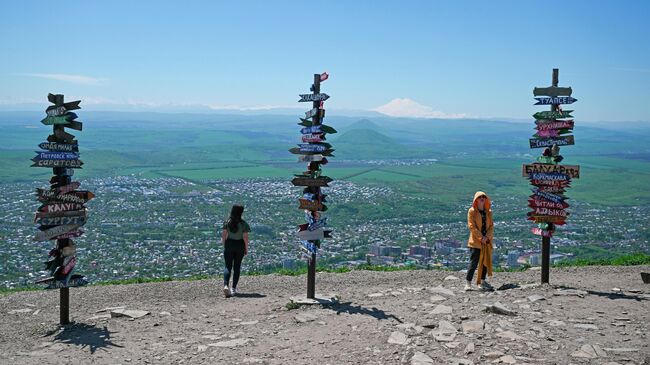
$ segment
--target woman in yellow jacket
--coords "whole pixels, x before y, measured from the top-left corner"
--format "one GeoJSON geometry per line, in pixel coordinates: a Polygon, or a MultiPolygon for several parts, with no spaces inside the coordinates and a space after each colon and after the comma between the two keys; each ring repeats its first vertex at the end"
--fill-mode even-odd
{"type": "Polygon", "coordinates": [[[471,290],[471,281],[478,266],[477,281],[480,289],[487,290],[492,290],[492,286],[485,281],[487,275],[492,276],[492,244],[494,233],[494,227],[493,223],[490,199],[484,192],[479,191],[475,193],[472,206],[468,211],[468,226],[470,233],[468,241],[468,245],[470,252],[470,261],[466,277],[467,283],[464,290],[471,290]]]}

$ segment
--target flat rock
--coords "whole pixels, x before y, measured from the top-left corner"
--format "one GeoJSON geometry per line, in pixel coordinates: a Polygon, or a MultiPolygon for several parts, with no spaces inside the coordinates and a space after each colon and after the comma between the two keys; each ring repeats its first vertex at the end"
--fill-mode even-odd
{"type": "Polygon", "coordinates": [[[398,331],[393,331],[389,337],[387,342],[391,344],[406,345],[409,341],[408,337],[407,335],[403,333],[398,331]]]}
{"type": "Polygon", "coordinates": [[[17,309],[9,311],[8,314],[16,314],[29,313],[33,311],[33,309],[29,308],[25,308],[23,309],[17,309]]]}
{"type": "Polygon", "coordinates": [[[518,335],[512,331],[508,330],[509,331],[497,332],[496,335],[498,337],[508,339],[513,341],[516,340],[523,340],[524,338],[518,335]]]}
{"type": "Polygon", "coordinates": [[[474,365],[474,363],[472,360],[466,359],[452,358],[451,360],[450,358],[449,364],[454,365],[474,365]]]}
{"type": "Polygon", "coordinates": [[[127,307],[123,306],[117,306],[115,307],[106,307],[102,309],[95,311],[95,313],[108,312],[110,312],[114,310],[124,309],[127,307]]]}
{"type": "Polygon", "coordinates": [[[381,297],[385,295],[382,293],[373,293],[366,295],[371,298],[381,297]]]}
{"type": "Polygon", "coordinates": [[[499,362],[507,364],[516,364],[516,359],[511,355],[505,355],[499,358],[499,362]]]}
{"type": "Polygon", "coordinates": [[[562,321],[556,320],[551,320],[545,323],[548,325],[554,327],[559,327],[566,326],[566,323],[562,321]]]}
{"type": "Polygon", "coordinates": [[[453,275],[449,275],[445,277],[444,280],[445,281],[459,280],[459,278],[453,275]]]}
{"type": "Polygon", "coordinates": [[[498,358],[504,355],[504,353],[500,351],[496,350],[495,350],[483,354],[483,357],[495,359],[496,358],[498,358]]]}
{"type": "Polygon", "coordinates": [[[640,350],[636,348],[605,348],[604,350],[608,352],[637,352],[640,350]]]}
{"type": "Polygon", "coordinates": [[[475,352],[475,346],[473,342],[469,342],[471,343],[468,343],[464,350],[464,354],[467,355],[475,352]]]}
{"type": "Polygon", "coordinates": [[[427,288],[427,292],[428,291],[435,294],[440,294],[448,297],[451,296],[455,296],[455,294],[452,290],[445,288],[441,286],[436,286],[438,287],[433,287],[427,288]]]}
{"type": "Polygon", "coordinates": [[[432,295],[429,300],[434,303],[441,302],[447,300],[447,298],[439,295],[432,295]]]}
{"type": "Polygon", "coordinates": [[[112,310],[110,313],[111,317],[115,318],[116,317],[127,317],[135,319],[143,317],[151,313],[149,311],[139,310],[115,309],[117,310],[112,310]]]}
{"type": "Polygon", "coordinates": [[[337,297],[335,296],[328,296],[320,295],[316,294],[314,299],[309,298],[302,296],[290,297],[290,301],[297,304],[304,305],[319,305],[317,304],[326,305],[330,305],[338,302],[337,297]]]}
{"type": "Polygon", "coordinates": [[[442,342],[450,342],[454,340],[457,334],[457,330],[454,325],[450,322],[445,320],[440,320],[437,329],[432,330],[430,333],[437,341],[442,342]]]}
{"type": "Polygon", "coordinates": [[[597,358],[598,356],[595,349],[594,349],[592,345],[586,344],[585,344],[578,350],[572,353],[571,354],[572,357],[579,358],[583,358],[590,359],[597,358]]]}
{"type": "Polygon", "coordinates": [[[532,295],[528,297],[528,299],[529,301],[534,303],[535,302],[543,300],[547,300],[546,299],[544,296],[540,295],[532,295]]]}
{"type": "Polygon", "coordinates": [[[577,296],[581,298],[589,294],[588,293],[588,292],[582,290],[574,289],[557,289],[553,294],[553,295],[558,296],[577,296]]]}
{"type": "Polygon", "coordinates": [[[598,328],[596,325],[590,324],[584,324],[580,323],[578,324],[574,324],[574,327],[577,328],[589,330],[598,330],[598,328]]]}
{"type": "Polygon", "coordinates": [[[295,321],[299,323],[304,323],[314,321],[319,318],[318,317],[312,314],[306,313],[300,313],[294,317],[295,321]]]}
{"type": "Polygon", "coordinates": [[[434,364],[434,362],[432,358],[425,354],[421,352],[416,351],[411,359],[411,365],[427,365],[434,364]]]}
{"type": "Polygon", "coordinates": [[[463,333],[470,333],[482,331],[484,328],[484,322],[482,321],[465,321],[461,323],[461,325],[463,333]]]}
{"type": "Polygon", "coordinates": [[[453,310],[454,309],[450,306],[448,306],[441,304],[439,304],[429,313],[434,315],[445,314],[452,314],[453,310]]]}
{"type": "Polygon", "coordinates": [[[240,339],[242,338],[238,339],[235,339],[227,341],[223,341],[215,343],[208,344],[208,346],[212,347],[229,348],[246,345],[246,344],[252,340],[246,338],[240,339]]]}
{"type": "Polygon", "coordinates": [[[258,320],[255,320],[251,321],[244,321],[239,324],[241,325],[254,325],[259,323],[259,321],[258,320]]]}

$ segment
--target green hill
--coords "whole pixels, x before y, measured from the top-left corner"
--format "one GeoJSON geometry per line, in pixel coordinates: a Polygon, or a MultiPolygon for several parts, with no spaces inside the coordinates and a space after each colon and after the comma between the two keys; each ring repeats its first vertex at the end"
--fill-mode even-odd
{"type": "Polygon", "coordinates": [[[361,129],[351,129],[330,140],[332,145],[336,150],[336,157],[342,159],[382,159],[405,158],[416,158],[422,155],[424,151],[401,144],[396,142],[391,138],[373,129],[359,128],[361,129]]]}

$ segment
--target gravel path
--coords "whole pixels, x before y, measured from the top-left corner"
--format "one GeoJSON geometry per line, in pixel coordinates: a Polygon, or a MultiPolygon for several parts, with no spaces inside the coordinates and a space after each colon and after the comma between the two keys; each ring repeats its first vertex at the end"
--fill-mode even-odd
{"type": "Polygon", "coordinates": [[[493,292],[463,291],[463,273],[438,271],[375,272],[359,271],[342,274],[317,273],[317,291],[324,297],[337,297],[339,302],[328,306],[308,305],[291,310],[286,309],[291,297],[306,294],[306,278],[273,275],[241,277],[239,297],[225,299],[221,291],[220,280],[71,288],[71,325],[58,327],[58,291],[23,292],[0,296],[0,364],[308,364],[478,364],[493,363],[518,364],[650,364],[650,286],[641,281],[640,272],[650,272],[650,266],[598,267],[552,269],[550,277],[553,285],[539,286],[539,270],[514,273],[496,273],[492,285],[519,284],[518,288],[493,292]]]}

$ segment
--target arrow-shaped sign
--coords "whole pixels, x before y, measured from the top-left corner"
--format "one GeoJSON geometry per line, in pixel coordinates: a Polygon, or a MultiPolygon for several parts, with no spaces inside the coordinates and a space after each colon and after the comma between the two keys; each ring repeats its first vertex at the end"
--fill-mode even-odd
{"type": "Polygon", "coordinates": [[[526,219],[536,222],[534,223],[552,223],[558,225],[562,225],[566,224],[566,219],[565,217],[543,216],[530,216],[526,219]]]}
{"type": "Polygon", "coordinates": [[[325,176],[321,176],[316,178],[302,177],[296,177],[291,181],[294,186],[312,186],[323,187],[330,186],[327,184],[333,180],[325,176]]]}
{"type": "Polygon", "coordinates": [[[301,94],[299,95],[301,99],[297,102],[307,102],[322,101],[326,101],[329,97],[330,96],[324,93],[319,93],[317,94],[301,94]]]}
{"type": "Polygon", "coordinates": [[[55,191],[37,188],[36,191],[39,201],[67,202],[74,203],[83,204],[90,200],[94,198],[95,195],[89,191],[76,191],[64,194],[59,194],[55,191]]]}
{"type": "Polygon", "coordinates": [[[75,152],[47,152],[35,151],[38,155],[34,157],[33,161],[42,160],[75,160],[79,158],[79,153],[75,152]]]}
{"type": "Polygon", "coordinates": [[[531,231],[533,234],[545,237],[552,237],[553,233],[553,231],[544,230],[540,228],[536,227],[535,227],[531,229],[531,231]]]}
{"type": "Polygon", "coordinates": [[[58,226],[44,230],[35,235],[34,240],[37,241],[46,241],[55,237],[77,229],[81,226],[75,225],[62,225],[58,226]]]}
{"type": "Polygon", "coordinates": [[[34,223],[39,224],[50,226],[53,225],[76,225],[83,226],[86,222],[86,216],[75,216],[71,217],[63,216],[61,217],[36,217],[34,223]]]}
{"type": "Polygon", "coordinates": [[[572,87],[543,87],[541,88],[535,87],[533,92],[535,96],[548,96],[552,97],[563,96],[571,96],[572,92],[572,87]]]}
{"type": "Polygon", "coordinates": [[[568,174],[563,173],[559,172],[534,172],[529,174],[529,179],[534,180],[540,180],[561,181],[565,181],[570,182],[571,178],[568,174]]]}
{"type": "Polygon", "coordinates": [[[541,199],[547,200],[556,203],[563,203],[566,198],[562,197],[562,196],[551,193],[540,191],[536,189],[535,188],[533,197],[537,198],[538,200],[541,199]]]}
{"type": "Polygon", "coordinates": [[[540,130],[532,136],[538,139],[546,139],[559,137],[563,134],[571,133],[572,131],[569,129],[543,129],[545,130],[540,130]]]}
{"type": "Polygon", "coordinates": [[[76,110],[81,108],[79,105],[81,101],[77,99],[77,101],[68,102],[61,105],[55,105],[49,106],[46,110],[47,117],[48,116],[59,116],[64,114],[69,111],[76,110]]]}
{"type": "Polygon", "coordinates": [[[580,174],[580,165],[552,165],[546,164],[534,163],[532,164],[526,164],[522,165],[522,177],[529,177],[531,173],[560,173],[565,174],[573,178],[579,178],[580,174]]]}
{"type": "Polygon", "coordinates": [[[321,240],[328,237],[331,231],[326,231],[325,232],[323,228],[318,228],[317,230],[311,231],[308,230],[302,231],[297,232],[298,238],[306,241],[321,240]]]}
{"type": "Polygon", "coordinates": [[[321,118],[324,118],[325,114],[325,109],[315,108],[314,108],[306,112],[305,113],[305,118],[308,119],[318,115],[320,119],[321,118]]]}
{"type": "Polygon", "coordinates": [[[567,110],[565,111],[544,111],[533,114],[533,118],[538,119],[555,119],[570,118],[574,117],[569,113],[573,112],[573,110],[567,110]]]}
{"type": "Polygon", "coordinates": [[[84,209],[83,204],[77,203],[52,203],[50,204],[45,204],[38,208],[38,212],[49,213],[53,213],[71,211],[75,211],[84,209]]]}
{"type": "Polygon", "coordinates": [[[44,142],[39,144],[38,147],[45,150],[63,152],[78,152],[78,146],[75,140],[75,144],[70,144],[51,142],[44,142]]]}
{"type": "Polygon", "coordinates": [[[566,136],[561,136],[553,138],[545,139],[529,139],[530,148],[541,148],[550,147],[555,144],[561,146],[574,145],[575,143],[573,134],[566,136]]]}
{"type": "Polygon", "coordinates": [[[310,152],[301,150],[301,148],[297,147],[296,147],[289,149],[290,150],[288,151],[294,154],[320,154],[324,156],[333,156],[332,154],[334,150],[335,149],[327,149],[321,152],[310,152]]]}
{"type": "Polygon", "coordinates": [[[318,250],[318,247],[313,243],[306,240],[301,240],[301,247],[311,254],[317,254],[318,250]]]}
{"type": "Polygon", "coordinates": [[[61,142],[70,144],[74,144],[77,142],[75,141],[74,140],[75,136],[64,131],[63,130],[55,129],[54,131],[54,135],[49,135],[47,139],[50,142],[61,142]]]}
{"type": "Polygon", "coordinates": [[[318,133],[314,134],[306,134],[301,137],[302,142],[307,143],[324,142],[325,138],[323,133],[318,133]]]}
{"type": "Polygon", "coordinates": [[[335,129],[329,126],[325,125],[317,125],[313,126],[307,127],[301,129],[301,134],[327,133],[332,134],[337,132],[335,129]]]}
{"type": "MultiPolygon", "coordinates": [[[[327,161],[327,159],[320,154],[316,154],[312,155],[302,155],[298,157],[298,162],[316,162],[327,161]]],[[[321,163],[324,164],[326,163],[321,163]]]]}
{"type": "Polygon", "coordinates": [[[80,160],[40,160],[35,158],[31,160],[35,162],[30,167],[41,167],[52,168],[56,167],[75,168],[82,168],[83,162],[80,160]]]}
{"type": "Polygon", "coordinates": [[[537,120],[535,129],[539,131],[545,130],[564,129],[574,129],[574,120],[558,120],[560,121],[552,120],[537,120]]]}
{"type": "Polygon", "coordinates": [[[298,144],[299,147],[301,152],[315,152],[319,153],[323,152],[332,147],[329,143],[320,143],[318,144],[298,144]]]}
{"type": "Polygon", "coordinates": [[[571,104],[578,100],[576,98],[570,97],[565,96],[563,97],[546,97],[536,98],[534,99],[538,101],[533,105],[550,105],[567,104],[571,104]]]}
{"type": "Polygon", "coordinates": [[[557,209],[564,209],[569,207],[569,204],[565,202],[556,203],[551,201],[546,200],[530,199],[528,201],[528,206],[532,208],[536,208],[538,207],[542,208],[557,209]]]}

